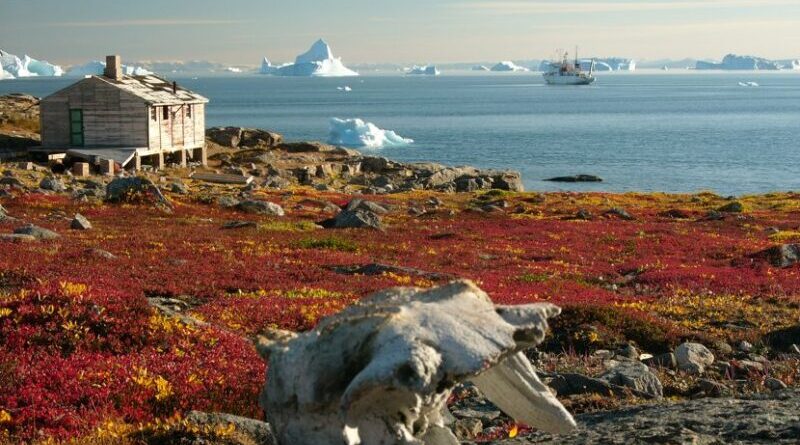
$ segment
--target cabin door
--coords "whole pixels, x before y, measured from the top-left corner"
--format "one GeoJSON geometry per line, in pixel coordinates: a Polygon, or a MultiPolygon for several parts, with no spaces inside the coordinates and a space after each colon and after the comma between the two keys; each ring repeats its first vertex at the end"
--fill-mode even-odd
{"type": "Polygon", "coordinates": [[[81,109],[70,109],[69,115],[70,117],[70,145],[75,146],[84,146],[84,134],[83,117],[83,113],[81,109]]]}

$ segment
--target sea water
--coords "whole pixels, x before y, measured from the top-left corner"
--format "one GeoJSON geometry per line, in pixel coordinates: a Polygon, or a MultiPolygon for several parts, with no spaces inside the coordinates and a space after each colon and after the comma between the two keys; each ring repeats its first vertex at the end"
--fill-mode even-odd
{"type": "MultiPolygon", "coordinates": [[[[597,83],[587,87],[546,86],[539,74],[488,73],[438,76],[367,76],[335,79],[283,78],[258,75],[176,78],[179,83],[208,97],[207,126],[228,125],[263,128],[281,132],[288,140],[326,140],[330,118],[360,118],[415,141],[412,145],[367,151],[401,161],[434,161],[446,164],[520,170],[529,190],[573,190],[695,192],[708,189],[724,195],[800,190],[800,73],[629,73],[599,74],[597,83]],[[571,184],[545,182],[546,177],[589,173],[604,178],[603,183],[571,184]],[[757,82],[760,87],[741,87],[739,82],[757,82]]],[[[76,80],[64,79],[22,79],[0,82],[0,93],[21,92],[44,96],[76,80]]]]}

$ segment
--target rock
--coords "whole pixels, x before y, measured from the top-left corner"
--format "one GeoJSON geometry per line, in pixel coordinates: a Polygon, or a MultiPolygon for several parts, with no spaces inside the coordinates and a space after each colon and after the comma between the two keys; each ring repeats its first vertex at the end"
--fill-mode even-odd
{"type": "MultiPolygon", "coordinates": [[[[230,425],[235,426],[235,434],[244,436],[249,439],[249,443],[263,445],[279,445],[269,424],[262,421],[237,416],[229,414],[217,413],[208,413],[196,411],[191,411],[184,419],[191,424],[202,426],[208,426],[211,431],[224,431],[230,425]]],[[[213,443],[204,441],[198,443],[213,443]]]]}
{"type": "Polygon", "coordinates": [[[767,333],[764,338],[764,343],[768,345],[772,348],[778,351],[789,352],[794,352],[798,350],[798,345],[800,345],[800,324],[780,329],[767,333]]]}
{"type": "Polygon", "coordinates": [[[759,362],[750,360],[736,360],[731,362],[735,371],[737,376],[740,376],[745,378],[755,374],[762,374],[765,370],[765,365],[759,362]]]}
{"type": "Polygon", "coordinates": [[[251,227],[257,227],[257,223],[250,221],[230,221],[223,224],[222,229],[235,229],[251,227]]]}
{"type": "Polygon", "coordinates": [[[727,390],[726,386],[720,383],[713,380],[707,379],[698,379],[696,386],[696,392],[700,392],[710,397],[721,397],[727,390]]]}
{"type": "Polygon", "coordinates": [[[237,206],[238,209],[245,212],[263,215],[280,216],[284,216],[285,212],[281,206],[272,202],[255,200],[246,200],[241,202],[237,206]]]}
{"type": "Polygon", "coordinates": [[[334,152],[336,147],[319,142],[315,142],[301,142],[283,143],[277,146],[278,149],[283,150],[289,153],[311,153],[334,152]]]}
{"type": "Polygon", "coordinates": [[[175,182],[171,184],[170,189],[171,192],[177,194],[185,195],[189,193],[188,189],[184,183],[180,182],[175,182]]]}
{"type": "Polygon", "coordinates": [[[105,200],[112,203],[125,202],[136,200],[149,195],[157,204],[171,209],[172,206],[156,185],[149,179],[142,177],[123,177],[116,178],[106,185],[105,196],[105,200]]]}
{"type": "Polygon", "coordinates": [[[616,351],[616,355],[630,360],[638,360],[639,356],[639,352],[632,344],[627,344],[620,348],[616,351]]]}
{"type": "Polygon", "coordinates": [[[663,395],[663,388],[661,383],[657,377],[651,372],[647,365],[636,361],[623,360],[625,361],[616,362],[609,370],[599,377],[600,379],[619,386],[631,388],[655,398],[661,398],[663,395]]]}
{"type": "Polygon", "coordinates": [[[714,363],[714,356],[703,344],[686,342],[678,346],[674,352],[678,368],[691,374],[702,374],[708,366],[714,363]]]}
{"type": "Polygon", "coordinates": [[[693,216],[688,212],[684,210],[676,209],[671,209],[660,213],[657,215],[663,218],[678,219],[689,219],[693,216]]]}
{"type": "Polygon", "coordinates": [[[49,230],[32,224],[29,224],[22,227],[15,229],[13,233],[32,236],[36,239],[41,240],[51,240],[56,239],[61,236],[55,232],[49,230]]]}
{"type": "Polygon", "coordinates": [[[463,419],[458,419],[454,425],[453,431],[457,439],[462,440],[470,440],[475,438],[483,432],[483,425],[480,419],[474,419],[467,418],[463,419]]]}
{"type": "Polygon", "coordinates": [[[214,127],[206,130],[206,137],[213,142],[224,147],[235,148],[271,148],[281,144],[283,137],[279,134],[259,129],[255,129],[235,127],[214,127]]]}
{"type": "Polygon", "coordinates": [[[90,248],[85,251],[86,256],[87,255],[110,260],[118,258],[112,253],[102,249],[96,248],[90,248]]]}
{"type": "Polygon", "coordinates": [[[742,202],[737,201],[733,201],[718,208],[717,211],[725,213],[741,213],[745,211],[745,207],[742,202]]]}
{"type": "Polygon", "coordinates": [[[320,225],[325,228],[330,229],[359,228],[368,228],[381,230],[383,229],[380,216],[372,211],[360,209],[354,210],[343,210],[334,217],[321,222],[320,225]]]}
{"type": "Polygon", "coordinates": [[[223,195],[218,198],[217,202],[220,207],[225,208],[230,208],[235,207],[239,205],[239,200],[231,196],[223,195]]]}
{"type": "Polygon", "coordinates": [[[774,246],[752,255],[751,258],[767,261],[768,262],[775,267],[785,268],[790,267],[800,262],[800,244],[784,244],[782,245],[774,246]]]}
{"type": "Polygon", "coordinates": [[[51,176],[43,178],[39,185],[39,188],[46,190],[57,192],[61,192],[65,190],[65,185],[58,179],[51,176]]]}
{"type": "Polygon", "coordinates": [[[351,211],[362,210],[372,212],[381,215],[388,213],[388,209],[380,204],[370,201],[357,198],[350,201],[344,208],[345,211],[351,211]]]}
{"type": "Polygon", "coordinates": [[[675,403],[631,406],[611,411],[601,411],[577,416],[581,429],[573,434],[557,436],[538,432],[511,440],[501,440],[492,443],[500,445],[622,445],[630,444],[675,445],[723,445],[728,444],[769,445],[797,445],[800,434],[800,391],[785,390],[777,392],[734,398],[695,399],[691,401],[675,403]]]}
{"type": "Polygon", "coordinates": [[[458,281],[434,289],[395,288],[364,298],[335,315],[325,318],[312,330],[304,333],[270,330],[258,342],[257,349],[269,361],[266,383],[259,401],[281,444],[325,444],[344,443],[382,444],[414,444],[431,443],[428,433],[444,434],[437,443],[456,444],[455,436],[446,434],[442,412],[457,383],[469,380],[497,407],[516,420],[543,431],[566,433],[575,430],[575,423],[558,401],[541,382],[522,351],[542,342],[547,328],[547,319],[558,314],[559,309],[546,303],[517,306],[495,306],[484,292],[468,281],[458,281]]]}
{"type": "Polygon", "coordinates": [[[739,351],[747,353],[752,352],[753,348],[753,345],[749,342],[745,341],[741,341],[737,346],[737,347],[739,351]]]}
{"type": "Polygon", "coordinates": [[[272,188],[277,189],[284,189],[288,187],[292,184],[290,180],[280,176],[273,175],[266,178],[263,184],[264,187],[272,188]]]}
{"type": "Polygon", "coordinates": [[[677,369],[677,361],[673,353],[664,353],[656,356],[650,359],[643,361],[650,366],[666,368],[667,369],[677,369]]]}
{"type": "Polygon", "coordinates": [[[524,192],[524,187],[520,173],[516,172],[504,172],[492,177],[493,181],[492,188],[515,192],[524,192]]]}
{"type": "Polygon", "coordinates": [[[489,424],[494,420],[501,416],[501,412],[500,411],[488,408],[484,405],[481,405],[479,410],[477,407],[456,409],[452,410],[452,415],[460,419],[478,419],[485,424],[489,424]]]}
{"type": "Polygon", "coordinates": [[[724,220],[726,216],[724,213],[714,210],[712,210],[707,213],[704,217],[699,220],[704,221],[719,221],[724,220]]]}
{"type": "Polygon", "coordinates": [[[574,219],[587,221],[593,219],[593,216],[588,210],[584,209],[580,209],[576,214],[574,218],[574,219]]]}
{"type": "Polygon", "coordinates": [[[616,207],[605,212],[604,215],[608,216],[617,217],[624,220],[629,221],[635,220],[635,217],[634,217],[624,209],[616,207]]]}
{"type": "Polygon", "coordinates": [[[553,182],[568,182],[572,183],[587,182],[603,182],[603,179],[597,176],[593,175],[579,174],[581,175],[567,176],[563,176],[546,179],[544,181],[553,182]]]}
{"type": "Polygon", "coordinates": [[[24,184],[18,179],[14,177],[3,177],[1,178],[0,179],[0,185],[6,185],[16,187],[24,188],[24,184]]]}
{"type": "Polygon", "coordinates": [[[481,188],[478,183],[476,179],[471,177],[464,177],[456,180],[455,183],[456,187],[456,191],[460,193],[471,192],[477,191],[481,188]]]}
{"type": "Polygon", "coordinates": [[[456,278],[454,275],[444,273],[430,272],[409,267],[397,266],[379,263],[371,263],[362,265],[332,266],[329,269],[339,274],[352,275],[376,276],[391,273],[397,275],[401,275],[421,277],[426,279],[435,281],[452,280],[456,278]]]}
{"type": "Polygon", "coordinates": [[[765,379],[764,384],[765,387],[773,391],[780,391],[789,387],[782,381],[776,378],[768,377],[770,378],[765,379]]]}
{"type": "Polygon", "coordinates": [[[13,233],[15,234],[0,234],[0,241],[9,242],[19,242],[17,243],[26,242],[30,242],[38,240],[35,236],[31,235],[13,233]]]}
{"type": "Polygon", "coordinates": [[[76,214],[71,222],[71,229],[78,230],[88,230],[92,229],[92,226],[88,219],[86,219],[82,214],[76,214]]]}

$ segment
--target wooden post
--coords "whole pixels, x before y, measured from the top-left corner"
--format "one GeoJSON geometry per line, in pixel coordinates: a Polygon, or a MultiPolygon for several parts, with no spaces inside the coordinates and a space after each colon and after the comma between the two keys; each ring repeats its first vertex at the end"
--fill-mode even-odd
{"type": "Polygon", "coordinates": [[[183,149],[182,148],[179,152],[179,163],[181,167],[186,167],[187,165],[187,150],[183,149]]]}
{"type": "Polygon", "coordinates": [[[115,161],[108,159],[102,159],[100,162],[100,166],[101,174],[108,176],[113,176],[115,173],[115,161]]]}
{"type": "Polygon", "coordinates": [[[200,153],[201,157],[200,161],[202,166],[206,166],[208,165],[207,158],[207,149],[205,145],[205,143],[200,149],[200,153]]]}
{"type": "Polygon", "coordinates": [[[72,167],[72,172],[75,177],[85,177],[90,175],[90,167],[89,163],[83,162],[75,162],[72,167]]]}
{"type": "Polygon", "coordinates": [[[134,171],[140,171],[142,167],[141,161],[141,157],[137,151],[134,156],[134,171]]]}
{"type": "Polygon", "coordinates": [[[161,170],[165,168],[165,161],[164,154],[163,152],[159,152],[156,156],[157,163],[156,168],[157,170],[161,170]]]}

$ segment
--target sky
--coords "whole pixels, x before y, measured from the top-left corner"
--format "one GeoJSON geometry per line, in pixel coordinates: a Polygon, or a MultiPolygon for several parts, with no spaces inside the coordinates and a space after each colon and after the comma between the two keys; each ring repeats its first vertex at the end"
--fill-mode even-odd
{"type": "Polygon", "coordinates": [[[554,57],[556,49],[580,47],[581,55],[596,57],[620,56],[641,59],[684,58],[720,59],[728,52],[774,58],[800,58],[800,0],[288,0],[0,0],[0,49],[65,65],[81,63],[117,52],[127,61],[178,60],[209,60],[234,65],[257,65],[264,56],[275,62],[291,61],[319,38],[325,38],[345,63],[434,63],[538,59],[554,57]]]}

